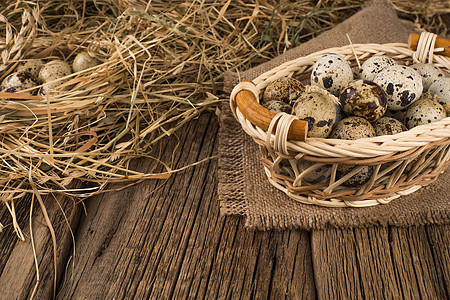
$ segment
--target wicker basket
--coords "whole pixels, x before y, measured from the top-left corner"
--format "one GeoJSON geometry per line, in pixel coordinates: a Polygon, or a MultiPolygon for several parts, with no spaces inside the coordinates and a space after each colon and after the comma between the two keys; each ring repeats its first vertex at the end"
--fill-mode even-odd
{"type": "Polygon", "coordinates": [[[312,66],[322,55],[332,52],[339,54],[355,66],[357,57],[361,62],[373,55],[386,55],[392,57],[398,64],[409,64],[415,61],[428,61],[448,72],[450,71],[450,59],[442,55],[432,55],[438,49],[434,49],[435,34],[422,34],[416,51],[409,49],[407,44],[400,43],[382,44],[357,44],[323,50],[285,63],[259,76],[251,82],[242,82],[236,86],[231,95],[230,102],[233,113],[247,134],[251,136],[260,147],[264,169],[271,184],[285,193],[294,200],[304,203],[332,207],[364,207],[387,203],[403,195],[407,195],[432,182],[446,169],[450,160],[450,117],[397,134],[356,140],[313,138],[302,140],[306,133],[301,131],[302,124],[293,116],[281,113],[275,115],[263,108],[254,99],[258,111],[257,116],[247,110],[252,107],[246,103],[246,113],[242,104],[254,95],[258,100],[267,84],[279,78],[290,76],[303,80],[309,77],[312,66]],[[351,187],[342,184],[366,166],[373,166],[373,175],[363,186],[351,187]],[[323,167],[331,169],[331,175],[326,181],[313,184],[305,182],[304,178],[311,172],[323,167]],[[340,164],[348,164],[357,166],[344,175],[337,176],[336,172],[340,164]],[[264,119],[264,114],[272,119],[264,119]]]}

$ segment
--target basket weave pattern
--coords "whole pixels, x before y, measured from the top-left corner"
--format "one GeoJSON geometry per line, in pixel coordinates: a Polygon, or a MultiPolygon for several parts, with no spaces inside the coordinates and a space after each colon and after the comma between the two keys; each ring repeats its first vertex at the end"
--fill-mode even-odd
{"type": "MultiPolygon", "coordinates": [[[[398,64],[411,64],[418,57],[417,53],[409,49],[406,44],[396,43],[393,44],[361,44],[323,50],[285,63],[261,75],[253,80],[254,85],[247,82],[240,83],[232,93],[230,103],[233,112],[247,134],[251,136],[260,147],[263,165],[270,183],[295,200],[303,203],[334,207],[361,207],[387,203],[403,195],[409,194],[434,181],[446,168],[450,161],[450,117],[397,134],[356,140],[309,138],[304,142],[287,139],[287,132],[294,116],[278,114],[266,132],[247,120],[236,105],[235,96],[242,89],[250,90],[259,99],[266,86],[271,82],[282,77],[291,76],[301,80],[309,78],[312,66],[325,53],[338,53],[354,67],[357,63],[356,56],[361,63],[372,55],[386,55],[392,57],[398,64]],[[341,184],[366,166],[373,166],[373,175],[363,186],[349,187],[341,184]],[[331,169],[331,177],[326,181],[314,184],[305,182],[304,177],[324,166],[331,169]],[[338,178],[336,171],[340,164],[357,165],[348,173],[338,178]],[[307,168],[301,167],[307,164],[307,168]]],[[[425,57],[435,65],[448,72],[450,71],[450,58],[431,54],[425,57]]]]}

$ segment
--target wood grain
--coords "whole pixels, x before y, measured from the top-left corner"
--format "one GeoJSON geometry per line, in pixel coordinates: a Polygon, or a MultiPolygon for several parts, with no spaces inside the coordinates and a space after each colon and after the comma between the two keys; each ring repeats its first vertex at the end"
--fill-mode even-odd
{"type": "MultiPolygon", "coordinates": [[[[31,199],[27,197],[16,203],[18,221],[26,237],[26,241],[20,241],[12,229],[10,223],[10,218],[5,206],[1,206],[0,213],[0,220],[4,225],[8,224],[1,235],[0,242],[0,284],[1,290],[0,299],[29,299],[36,284],[37,279],[29,228],[29,210],[31,199]]],[[[43,198],[57,238],[57,275],[58,283],[64,276],[66,266],[70,268],[70,263],[67,265],[72,249],[72,237],[69,228],[76,228],[79,220],[82,209],[81,205],[76,206],[71,200],[63,201],[63,197],[59,196],[55,197],[49,195],[43,198]],[[64,210],[69,224],[67,224],[60,209],[64,210]],[[57,201],[61,204],[60,208],[57,201]]],[[[54,290],[54,278],[53,249],[51,237],[40,208],[35,200],[33,214],[33,233],[39,269],[40,281],[35,294],[35,299],[47,299],[52,298],[54,290]]]]}
{"type": "Polygon", "coordinates": [[[435,264],[437,277],[439,281],[439,286],[443,286],[445,289],[445,294],[441,288],[438,296],[442,299],[450,299],[450,232],[450,226],[427,226],[426,230],[428,238],[432,251],[432,256],[435,264]]]}
{"type": "MultiPolygon", "coordinates": [[[[312,235],[312,244],[313,260],[317,290],[319,298],[326,299],[350,298],[355,299],[448,299],[448,283],[442,273],[448,273],[449,264],[438,266],[436,260],[433,256],[433,248],[427,235],[427,228],[423,227],[396,228],[380,227],[372,227],[365,229],[352,229],[344,230],[332,228],[325,230],[313,230],[312,235]]],[[[444,242],[448,239],[448,226],[430,226],[435,241],[444,242]]],[[[449,259],[444,257],[447,251],[434,254],[445,263],[449,259]]]]}
{"type": "Polygon", "coordinates": [[[356,255],[357,242],[353,230],[342,230],[331,228],[326,230],[313,230],[311,243],[315,276],[315,282],[319,299],[358,299],[362,298],[363,293],[360,281],[359,267],[356,255]]]}
{"type": "MultiPolygon", "coordinates": [[[[307,231],[277,232],[255,232],[245,230],[242,218],[220,216],[217,200],[217,161],[212,161],[190,169],[169,179],[162,187],[155,191],[161,182],[147,182],[136,187],[90,199],[87,203],[88,214],[82,221],[77,234],[76,262],[72,282],[66,282],[57,298],[124,299],[164,298],[168,299],[237,298],[249,299],[269,297],[295,299],[302,297],[315,298],[315,291],[308,235],[307,231]]],[[[204,115],[178,133],[180,144],[174,158],[175,166],[181,166],[216,154],[217,120],[213,115],[204,115]]],[[[163,161],[170,157],[176,139],[170,139],[165,145],[163,161]]],[[[141,160],[133,166],[143,171],[150,167],[151,161],[141,160]]]]}
{"type": "MultiPolygon", "coordinates": [[[[391,252],[397,278],[397,280],[401,285],[402,295],[407,298],[436,299],[445,299],[440,296],[445,295],[445,287],[442,285],[442,281],[438,280],[436,272],[436,266],[432,256],[432,251],[427,236],[426,227],[412,227],[408,228],[392,228],[390,234],[392,248],[391,252]]],[[[444,226],[441,230],[445,230],[444,226]]]]}

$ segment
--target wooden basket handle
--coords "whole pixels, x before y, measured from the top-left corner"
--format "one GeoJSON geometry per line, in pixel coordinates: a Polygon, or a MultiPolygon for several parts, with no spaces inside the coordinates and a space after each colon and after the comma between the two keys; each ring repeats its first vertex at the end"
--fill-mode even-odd
{"type": "MultiPolygon", "coordinates": [[[[251,91],[243,89],[236,94],[236,104],[239,109],[245,118],[253,124],[257,126],[265,131],[267,131],[272,120],[276,114],[273,112],[261,106],[257,101],[254,95],[251,91]]],[[[300,141],[306,141],[308,126],[308,122],[303,120],[294,120],[288,131],[288,139],[300,141]]],[[[250,81],[246,82],[254,83],[250,81]]]]}
{"type": "MultiPolygon", "coordinates": [[[[437,37],[435,43],[434,48],[441,48],[445,49],[441,52],[437,52],[437,54],[443,55],[449,57],[450,57],[450,40],[448,39],[437,37]]],[[[418,43],[420,38],[420,34],[411,33],[409,36],[408,43],[408,47],[413,50],[417,50],[418,43]]]]}

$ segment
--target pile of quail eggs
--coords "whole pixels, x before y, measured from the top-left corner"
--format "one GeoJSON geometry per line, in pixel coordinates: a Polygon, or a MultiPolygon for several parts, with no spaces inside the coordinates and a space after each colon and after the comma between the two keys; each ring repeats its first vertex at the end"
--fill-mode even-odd
{"type": "MultiPolygon", "coordinates": [[[[394,59],[383,55],[371,56],[355,73],[348,62],[338,54],[328,53],[319,58],[312,68],[310,84],[306,85],[291,77],[282,78],[272,82],[265,88],[261,102],[262,106],[276,113],[281,112],[290,113],[308,122],[308,137],[331,138],[353,140],[384,135],[393,135],[420,125],[426,124],[440,120],[450,115],[450,78],[446,77],[444,72],[437,67],[430,64],[417,63],[409,66],[397,64],[394,59]]],[[[373,172],[372,165],[363,168],[343,183],[347,186],[360,186],[369,180],[373,172]]],[[[313,183],[329,179],[330,168],[323,167],[310,173],[306,181],[313,183]]],[[[337,178],[342,177],[357,166],[339,165],[337,171],[337,178]]],[[[299,169],[305,169],[305,161],[299,163],[299,169]]]]}
{"type": "Polygon", "coordinates": [[[99,64],[100,62],[86,52],[81,52],[76,55],[71,64],[66,61],[60,60],[58,59],[46,61],[39,59],[30,59],[20,64],[14,72],[5,77],[0,86],[2,92],[18,92],[26,90],[31,93],[36,94],[36,93],[44,96],[62,92],[59,89],[60,85],[69,80],[68,75],[72,74],[72,71],[76,73],[95,66],[99,64]],[[40,86],[39,90],[34,87],[40,86]]]}

